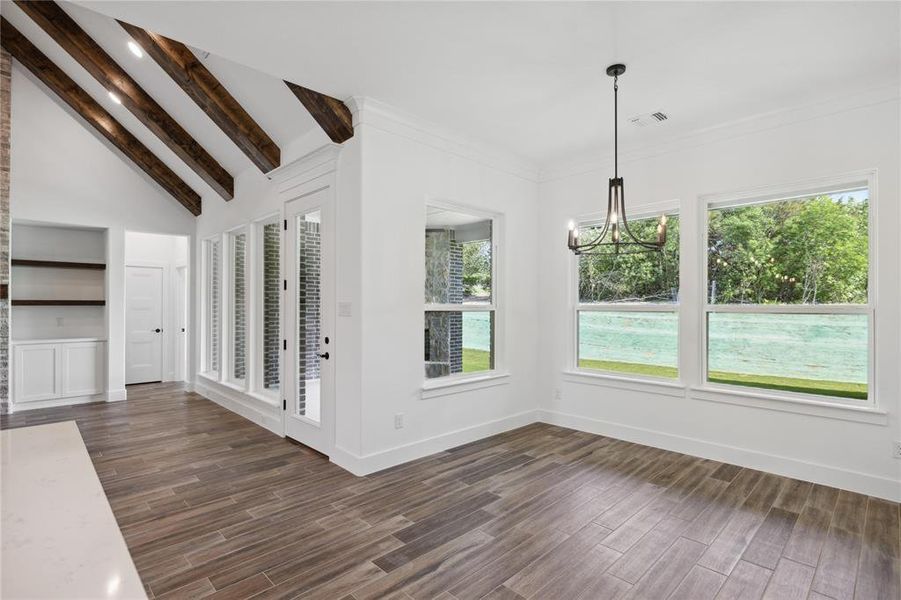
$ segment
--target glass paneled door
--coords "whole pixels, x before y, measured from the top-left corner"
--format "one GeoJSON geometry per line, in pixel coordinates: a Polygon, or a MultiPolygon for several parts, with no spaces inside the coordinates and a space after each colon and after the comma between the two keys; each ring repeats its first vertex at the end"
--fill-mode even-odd
{"type": "Polygon", "coordinates": [[[331,187],[318,189],[286,203],[286,219],[287,331],[285,359],[286,395],[286,435],[325,454],[330,454],[333,436],[335,343],[333,337],[334,305],[333,214],[331,199],[331,187]]]}

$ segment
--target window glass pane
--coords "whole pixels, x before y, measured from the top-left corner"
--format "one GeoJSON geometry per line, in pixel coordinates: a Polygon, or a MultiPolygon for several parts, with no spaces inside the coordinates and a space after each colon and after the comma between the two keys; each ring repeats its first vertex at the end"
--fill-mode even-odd
{"type": "Polygon", "coordinates": [[[490,304],[492,300],[492,220],[437,208],[428,207],[425,236],[425,263],[426,269],[425,292],[425,302],[429,304],[490,304]]]}
{"type": "Polygon", "coordinates": [[[580,368],[671,378],[678,377],[678,315],[673,312],[632,312],[612,311],[606,312],[578,311],[578,364],[580,368]]]}
{"type": "Polygon", "coordinates": [[[233,345],[232,366],[232,378],[240,380],[245,379],[246,373],[246,281],[245,275],[246,257],[246,233],[231,235],[232,243],[232,341],[233,345]]]}
{"type": "Polygon", "coordinates": [[[708,380],[712,382],[859,399],[867,399],[868,363],[868,317],[864,314],[834,314],[708,313],[708,380]]]}
{"type": "Polygon", "coordinates": [[[295,274],[297,294],[296,317],[298,346],[296,354],[299,358],[296,372],[297,378],[296,414],[304,416],[317,422],[320,420],[320,318],[321,310],[320,277],[321,265],[320,210],[296,216],[295,228],[297,255],[296,260],[297,270],[295,274]]]}
{"type": "Polygon", "coordinates": [[[856,190],[708,211],[708,273],[707,296],[709,303],[756,304],[781,303],[793,304],[866,303],[868,276],[868,189],[856,190]]]}
{"type": "MultiPolygon", "coordinates": [[[[678,301],[679,283],[679,217],[671,214],[667,219],[667,242],[661,252],[626,253],[598,255],[583,255],[579,257],[579,303],[640,302],[674,303],[678,301]]],[[[640,240],[656,240],[659,217],[629,220],[630,229],[640,240]]],[[[601,231],[595,227],[581,227],[579,240],[586,241],[594,239],[601,231]]]]}
{"type": "Polygon", "coordinates": [[[494,311],[430,311],[425,313],[425,378],[434,378],[455,374],[488,371],[494,368],[494,311]]]}
{"type": "Polygon", "coordinates": [[[279,313],[279,302],[281,290],[280,277],[280,238],[279,223],[266,223],[261,227],[262,235],[262,312],[262,339],[263,351],[262,374],[261,380],[263,389],[268,390],[278,390],[280,378],[279,365],[280,356],[279,313]]]}
{"type": "Polygon", "coordinates": [[[221,244],[219,240],[208,242],[208,291],[209,295],[208,318],[208,351],[209,361],[208,370],[212,372],[218,372],[220,367],[221,283],[221,244]]]}

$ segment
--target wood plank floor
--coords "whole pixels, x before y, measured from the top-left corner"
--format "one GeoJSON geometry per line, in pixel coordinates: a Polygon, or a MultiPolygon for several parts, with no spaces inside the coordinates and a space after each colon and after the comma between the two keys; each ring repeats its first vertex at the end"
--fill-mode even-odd
{"type": "Polygon", "coordinates": [[[901,595],[901,530],[898,504],[849,492],[540,423],[463,446],[364,478],[356,478],[305,448],[289,442],[172,383],[130,388],[128,401],[25,412],[0,418],[2,428],[76,419],[149,596],[159,598],[263,598],[496,600],[541,599],[735,599],[898,600],[901,595]]]}

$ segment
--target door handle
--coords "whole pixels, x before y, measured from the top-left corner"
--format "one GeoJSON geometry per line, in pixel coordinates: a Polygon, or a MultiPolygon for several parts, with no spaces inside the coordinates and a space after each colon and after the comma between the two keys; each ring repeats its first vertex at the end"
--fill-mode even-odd
{"type": "Polygon", "coordinates": [[[153,330],[155,333],[161,333],[162,329],[160,328],[157,328],[153,330]]]}
{"type": "Polygon", "coordinates": [[[324,359],[327,360],[329,359],[329,352],[327,352],[319,354],[319,357],[324,359]]]}

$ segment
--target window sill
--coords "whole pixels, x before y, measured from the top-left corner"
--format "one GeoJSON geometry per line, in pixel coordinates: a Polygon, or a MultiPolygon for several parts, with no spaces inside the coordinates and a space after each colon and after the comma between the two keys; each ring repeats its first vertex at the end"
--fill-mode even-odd
{"type": "Polygon", "coordinates": [[[219,376],[218,372],[201,372],[197,375],[208,381],[216,383],[220,383],[219,376]]]}
{"type": "Polygon", "coordinates": [[[245,392],[248,396],[273,407],[281,408],[281,402],[279,396],[265,393],[261,392],[245,392]]]}
{"type": "Polygon", "coordinates": [[[685,397],[685,386],[678,380],[657,379],[649,377],[634,377],[609,373],[571,369],[563,372],[564,381],[581,384],[592,385],[634,391],[644,392],[681,398],[685,397]]]}
{"type": "Polygon", "coordinates": [[[762,393],[712,385],[702,385],[689,388],[689,397],[696,400],[714,402],[822,417],[884,426],[888,424],[888,412],[869,406],[858,406],[783,396],[778,394],[762,393]]]}
{"type": "Polygon", "coordinates": [[[509,384],[509,373],[503,372],[491,372],[484,375],[476,375],[451,379],[439,379],[427,382],[423,386],[421,393],[421,399],[427,399],[487,388],[509,384]]]}

